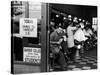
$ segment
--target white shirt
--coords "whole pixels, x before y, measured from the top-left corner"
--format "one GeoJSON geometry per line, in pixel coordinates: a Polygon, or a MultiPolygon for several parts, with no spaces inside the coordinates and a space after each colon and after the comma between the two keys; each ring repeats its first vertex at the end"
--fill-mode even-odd
{"type": "Polygon", "coordinates": [[[84,33],[80,27],[75,33],[74,35],[74,39],[75,39],[80,42],[83,41],[84,41],[88,38],[86,38],[84,33]]]}
{"type": "Polygon", "coordinates": [[[68,39],[67,43],[68,41],[68,48],[74,47],[74,38],[73,31],[77,29],[78,28],[74,27],[68,26],[67,31],[68,39]]]}

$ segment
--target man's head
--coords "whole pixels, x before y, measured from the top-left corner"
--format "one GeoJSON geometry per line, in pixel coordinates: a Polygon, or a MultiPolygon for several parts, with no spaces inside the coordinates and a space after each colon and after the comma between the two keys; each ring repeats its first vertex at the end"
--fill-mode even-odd
{"type": "Polygon", "coordinates": [[[63,33],[63,29],[60,27],[56,29],[56,32],[60,34],[61,33],[63,33]]]}
{"type": "Polygon", "coordinates": [[[73,22],[78,23],[78,19],[79,18],[75,17],[73,18],[73,22]]]}
{"type": "Polygon", "coordinates": [[[79,24],[83,30],[84,27],[84,24],[85,23],[81,22],[79,24]]]}

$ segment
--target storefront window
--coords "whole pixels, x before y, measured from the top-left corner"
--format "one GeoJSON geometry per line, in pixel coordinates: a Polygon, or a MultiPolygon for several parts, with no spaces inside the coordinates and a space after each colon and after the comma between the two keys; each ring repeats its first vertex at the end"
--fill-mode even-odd
{"type": "Polygon", "coordinates": [[[41,42],[41,3],[39,3],[29,2],[29,18],[37,18],[37,24],[38,24],[37,28],[38,26],[37,31],[37,37],[28,38],[29,41],[27,42],[30,44],[39,44],[40,46],[41,42]]]}
{"type": "MultiPolygon", "coordinates": [[[[11,27],[12,41],[11,41],[13,46],[12,51],[14,53],[13,57],[14,55],[14,60],[17,61],[23,61],[24,59],[23,60],[24,56],[24,47],[30,47],[34,48],[34,44],[37,48],[39,47],[40,49],[41,45],[41,3],[37,3],[24,1],[12,1],[11,4],[11,27]],[[34,25],[37,25],[36,34],[37,36],[34,37],[34,33],[30,38],[30,34],[29,36],[27,35],[28,36],[24,35],[23,37],[24,32],[23,34],[24,31],[22,32],[22,25],[24,24],[21,24],[21,19],[24,19],[22,20],[26,19],[29,20],[27,19],[31,20],[35,19],[36,20],[36,24],[34,25]]],[[[29,30],[31,26],[27,25],[26,24],[27,28],[28,29],[25,29],[23,28],[25,30],[28,30],[29,27],[29,30]]],[[[30,31],[26,31],[29,33],[30,33],[30,31]]]]}

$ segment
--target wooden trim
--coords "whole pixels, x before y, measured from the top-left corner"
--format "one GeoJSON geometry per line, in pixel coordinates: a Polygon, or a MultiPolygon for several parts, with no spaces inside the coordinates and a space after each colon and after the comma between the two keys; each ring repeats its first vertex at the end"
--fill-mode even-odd
{"type": "Polygon", "coordinates": [[[46,52],[47,61],[46,59],[47,65],[46,63],[47,67],[47,72],[49,72],[49,66],[50,68],[49,63],[49,48],[50,50],[49,45],[50,47],[49,42],[50,42],[49,39],[50,38],[49,33],[49,25],[50,21],[49,23],[50,19],[50,13],[51,15],[50,11],[50,7],[48,2],[47,7],[47,24],[46,29],[47,27],[46,31],[47,37],[46,35],[47,39],[46,42],[47,40],[47,46],[46,49],[47,47],[46,52]]]}
{"type": "Polygon", "coordinates": [[[47,5],[49,4],[45,3],[42,3],[42,11],[40,12],[42,12],[41,16],[42,14],[42,18],[41,21],[42,19],[41,30],[42,34],[41,39],[41,72],[47,72],[47,36],[46,38],[47,34],[47,29],[48,19],[47,14],[48,16],[47,5]]]}
{"type": "Polygon", "coordinates": [[[40,64],[33,63],[29,62],[18,61],[14,61],[14,64],[18,64],[27,65],[38,66],[40,66],[40,64]]]}
{"type": "Polygon", "coordinates": [[[27,1],[25,4],[25,17],[28,18],[29,18],[29,3],[27,1]]]}

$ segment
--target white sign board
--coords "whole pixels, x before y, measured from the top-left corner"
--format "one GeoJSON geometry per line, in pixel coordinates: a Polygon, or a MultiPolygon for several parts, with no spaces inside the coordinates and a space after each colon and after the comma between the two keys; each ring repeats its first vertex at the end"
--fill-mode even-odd
{"type": "Polygon", "coordinates": [[[20,34],[24,37],[37,37],[37,19],[35,18],[21,18],[20,21],[20,34]]]}
{"type": "Polygon", "coordinates": [[[41,60],[41,48],[36,48],[28,47],[24,47],[23,50],[24,54],[23,55],[23,61],[25,62],[29,62],[39,64],[41,60]]]}

